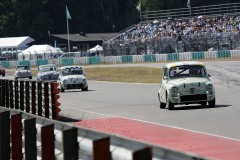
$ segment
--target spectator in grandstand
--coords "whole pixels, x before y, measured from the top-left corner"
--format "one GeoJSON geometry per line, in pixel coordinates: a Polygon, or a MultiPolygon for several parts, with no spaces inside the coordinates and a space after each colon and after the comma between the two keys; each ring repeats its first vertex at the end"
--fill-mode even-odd
{"type": "Polygon", "coordinates": [[[174,19],[160,20],[156,23],[150,22],[144,22],[137,24],[131,29],[123,33],[115,39],[114,39],[112,43],[121,44],[129,44],[137,42],[147,43],[153,40],[161,40],[161,38],[168,37],[174,38],[175,41],[180,41],[184,38],[188,37],[190,38],[194,36],[205,35],[214,38],[222,36],[227,38],[230,34],[235,34],[235,35],[240,33],[240,16],[222,15],[224,16],[218,16],[214,17],[208,16],[200,16],[195,18],[187,19],[174,19]]]}

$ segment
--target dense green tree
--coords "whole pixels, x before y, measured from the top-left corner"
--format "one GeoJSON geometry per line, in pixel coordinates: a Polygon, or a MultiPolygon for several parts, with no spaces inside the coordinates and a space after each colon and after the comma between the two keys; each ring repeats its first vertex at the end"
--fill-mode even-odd
{"type": "Polygon", "coordinates": [[[0,5],[0,35],[5,36],[10,36],[14,35],[15,28],[14,24],[15,20],[15,14],[17,13],[13,12],[12,2],[8,0],[1,0],[0,5]]]}

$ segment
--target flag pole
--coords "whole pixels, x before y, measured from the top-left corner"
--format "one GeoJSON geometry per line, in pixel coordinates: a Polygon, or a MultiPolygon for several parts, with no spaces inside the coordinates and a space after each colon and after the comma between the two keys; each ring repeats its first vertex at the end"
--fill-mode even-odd
{"type": "MultiPolygon", "coordinates": [[[[67,23],[67,29],[68,43],[68,52],[70,55],[70,47],[69,34],[69,26],[68,21],[69,17],[66,15],[67,23]]],[[[66,13],[68,13],[68,9],[66,5],[66,13]]]]}
{"type": "Polygon", "coordinates": [[[189,0],[187,2],[187,6],[189,9],[190,16],[192,16],[191,5],[191,1],[189,0]]]}

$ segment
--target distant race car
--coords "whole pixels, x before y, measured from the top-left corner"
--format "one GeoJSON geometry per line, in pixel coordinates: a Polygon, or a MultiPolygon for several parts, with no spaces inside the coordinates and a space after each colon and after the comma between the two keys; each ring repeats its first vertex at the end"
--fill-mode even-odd
{"type": "Polygon", "coordinates": [[[37,79],[38,81],[51,82],[56,82],[58,80],[59,76],[59,74],[57,70],[57,66],[54,64],[48,64],[46,65],[40,65],[38,68],[37,79]]]}
{"type": "Polygon", "coordinates": [[[16,68],[14,75],[14,79],[16,80],[20,78],[27,78],[32,79],[32,73],[30,69],[29,65],[17,65],[16,68]]]}
{"type": "Polygon", "coordinates": [[[162,82],[159,89],[158,93],[158,97],[161,109],[168,108],[169,110],[174,109],[174,105],[183,104],[201,104],[202,107],[205,107],[208,102],[209,107],[215,107],[215,90],[213,85],[210,80],[210,75],[208,74],[204,64],[202,62],[190,61],[185,62],[176,62],[167,64],[163,67],[163,71],[162,82]]]}
{"type": "Polygon", "coordinates": [[[65,90],[76,89],[81,89],[83,91],[88,91],[88,86],[87,77],[86,79],[85,74],[82,67],[80,66],[63,66],[65,67],[61,67],[61,69],[59,71],[60,75],[59,76],[59,88],[61,92],[64,92],[65,90]]]}
{"type": "Polygon", "coordinates": [[[5,76],[5,71],[4,67],[0,64],[0,75],[5,76]]]}

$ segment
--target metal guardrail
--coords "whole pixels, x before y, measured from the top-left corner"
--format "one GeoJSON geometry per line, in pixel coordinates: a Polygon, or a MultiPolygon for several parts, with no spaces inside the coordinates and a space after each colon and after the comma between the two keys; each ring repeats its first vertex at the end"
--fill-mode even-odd
{"type": "Polygon", "coordinates": [[[160,20],[162,20],[170,18],[178,19],[183,18],[189,18],[199,16],[210,15],[214,16],[227,14],[228,15],[235,15],[240,14],[240,3],[227,3],[229,4],[210,5],[206,6],[194,7],[189,8],[171,9],[167,10],[149,11],[142,11],[141,14],[141,18],[140,16],[141,21],[160,20]]]}
{"type": "Polygon", "coordinates": [[[48,160],[59,160],[63,159],[68,160],[123,160],[207,160],[203,157],[195,154],[179,152],[171,149],[140,142],[120,136],[107,134],[83,128],[78,128],[74,125],[68,124],[23,112],[19,110],[14,110],[10,108],[4,108],[0,107],[0,159],[3,160],[16,159],[35,160],[39,159],[48,160]]]}

